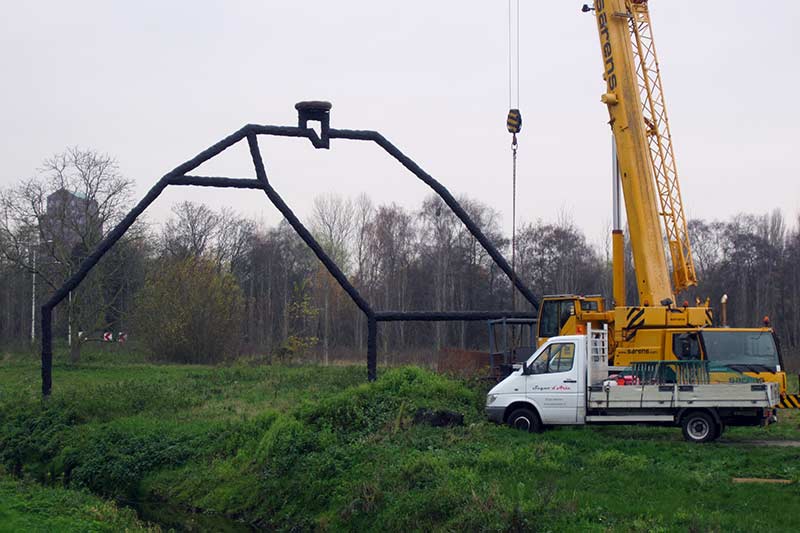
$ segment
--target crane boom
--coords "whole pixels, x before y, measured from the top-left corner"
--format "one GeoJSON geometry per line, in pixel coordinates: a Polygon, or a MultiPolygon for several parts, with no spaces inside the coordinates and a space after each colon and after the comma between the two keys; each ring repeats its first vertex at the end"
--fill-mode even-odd
{"type": "Polygon", "coordinates": [[[682,203],[660,73],[646,0],[595,0],[595,9],[604,63],[607,91],[601,99],[607,104],[617,148],[640,302],[647,305],[658,305],[666,299],[674,299],[673,294],[697,283],[682,203]],[[672,259],[672,277],[670,281],[659,216],[663,222],[672,259]]]}
{"type": "Polygon", "coordinates": [[[631,16],[629,22],[632,48],[635,61],[636,75],[650,149],[650,158],[659,198],[662,217],[672,260],[672,275],[674,292],[678,293],[697,283],[696,275],[683,207],[669,124],[660,72],[647,1],[638,2],[634,1],[629,6],[631,16]]]}

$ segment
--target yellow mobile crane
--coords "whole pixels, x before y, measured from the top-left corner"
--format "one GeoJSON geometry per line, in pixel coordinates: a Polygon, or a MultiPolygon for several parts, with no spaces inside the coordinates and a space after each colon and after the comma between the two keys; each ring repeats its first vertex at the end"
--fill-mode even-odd
{"type": "Polygon", "coordinates": [[[606,89],[600,100],[608,107],[616,154],[615,169],[624,197],[638,291],[638,306],[626,306],[624,275],[624,244],[618,214],[612,237],[615,308],[607,311],[603,297],[566,295],[544,297],[540,310],[537,335],[540,344],[551,336],[584,333],[589,322],[609,324],[610,333],[610,364],[620,367],[639,361],[705,359],[712,365],[733,369],[764,381],[779,382],[782,394],[786,393],[786,378],[774,332],[766,323],[764,328],[715,328],[709,301],[675,305],[675,295],[697,284],[697,280],[681,197],[660,74],[653,37],[647,0],[595,0],[594,7],[584,6],[583,12],[594,10],[600,39],[606,89]],[[659,218],[663,221],[672,265],[670,276],[659,218]]]}

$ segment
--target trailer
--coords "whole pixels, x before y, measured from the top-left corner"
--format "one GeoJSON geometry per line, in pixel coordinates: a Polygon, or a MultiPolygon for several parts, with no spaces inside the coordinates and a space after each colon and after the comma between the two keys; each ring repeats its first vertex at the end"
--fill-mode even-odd
{"type": "Polygon", "coordinates": [[[549,339],[527,360],[513,370],[509,376],[490,390],[486,400],[486,414],[490,420],[531,432],[541,431],[545,426],[605,424],[635,424],[681,427],[686,440],[698,443],[715,441],[727,426],[743,426],[766,425],[777,421],[775,408],[780,401],[779,384],[772,382],[755,382],[746,376],[727,378],[725,382],[716,382],[705,361],[658,361],[642,363],[614,374],[608,363],[608,331],[605,325],[601,330],[588,329],[585,335],[560,336],[549,339]]]}

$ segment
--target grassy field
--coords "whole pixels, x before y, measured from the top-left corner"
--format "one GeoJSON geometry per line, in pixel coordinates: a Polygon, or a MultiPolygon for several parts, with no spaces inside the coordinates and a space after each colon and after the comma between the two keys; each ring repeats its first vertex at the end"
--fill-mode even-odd
{"type": "Polygon", "coordinates": [[[158,532],[159,528],[147,527],[137,519],[134,511],[129,509],[121,509],[114,504],[81,491],[59,488],[43,487],[34,483],[12,480],[0,474],[0,532],[6,533],[31,532],[105,532],[114,533],[122,531],[139,532],[158,532]]]}
{"type": "MultiPolygon", "coordinates": [[[[97,358],[76,366],[56,365],[52,398],[43,404],[39,398],[39,371],[35,360],[8,356],[0,362],[0,464],[7,473],[27,482],[3,480],[0,491],[14,493],[16,520],[27,520],[24,502],[93,497],[62,488],[87,490],[107,501],[133,502],[140,509],[153,506],[180,518],[154,518],[163,525],[181,524],[190,516],[223,518],[208,530],[245,530],[249,527],[285,530],[460,531],[800,531],[800,448],[773,445],[800,438],[800,416],[783,412],[780,424],[767,428],[731,428],[720,443],[700,445],[685,444],[678,429],[621,427],[553,429],[535,436],[486,423],[482,410],[486,385],[442,377],[413,367],[383,371],[377,383],[365,384],[365,367],[259,366],[204,367],[148,364],[120,358],[112,364],[97,358]],[[412,424],[412,415],[418,407],[447,408],[465,414],[465,426],[445,429],[412,424]],[[783,479],[795,482],[788,485],[732,483],[734,477],[783,479]],[[50,487],[39,489],[31,481],[50,487]]],[[[89,518],[114,527],[115,514],[111,511],[89,518]]],[[[38,526],[19,521],[22,529],[36,530],[38,526]]],[[[73,530],[102,530],[77,526],[73,530]]]]}

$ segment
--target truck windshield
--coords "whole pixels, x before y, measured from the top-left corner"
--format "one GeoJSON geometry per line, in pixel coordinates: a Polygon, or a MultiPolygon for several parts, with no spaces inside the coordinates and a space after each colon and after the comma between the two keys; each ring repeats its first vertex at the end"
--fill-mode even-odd
{"type": "Polygon", "coordinates": [[[776,371],[779,365],[777,349],[772,334],[764,331],[703,331],[702,334],[706,357],[710,362],[728,366],[736,370],[757,372],[762,371],[776,371]]]}

